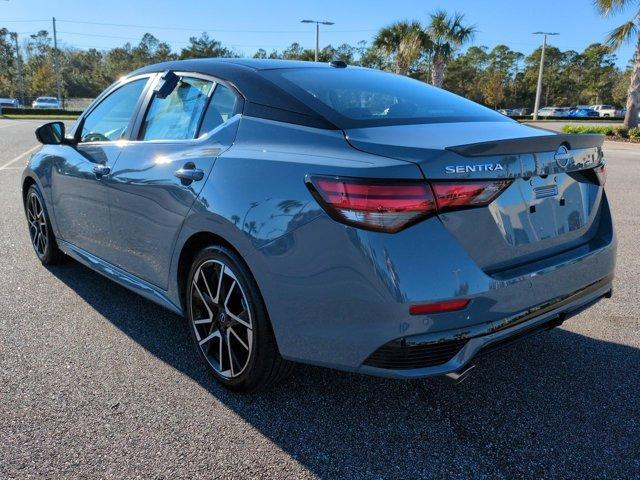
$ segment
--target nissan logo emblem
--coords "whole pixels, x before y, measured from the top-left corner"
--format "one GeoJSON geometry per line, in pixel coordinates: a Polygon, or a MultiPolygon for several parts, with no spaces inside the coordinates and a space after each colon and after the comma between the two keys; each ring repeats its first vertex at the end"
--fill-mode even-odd
{"type": "Polygon", "coordinates": [[[555,153],[554,158],[558,166],[563,169],[566,169],[570,162],[573,158],[573,156],[565,146],[561,145],[555,153]]]}

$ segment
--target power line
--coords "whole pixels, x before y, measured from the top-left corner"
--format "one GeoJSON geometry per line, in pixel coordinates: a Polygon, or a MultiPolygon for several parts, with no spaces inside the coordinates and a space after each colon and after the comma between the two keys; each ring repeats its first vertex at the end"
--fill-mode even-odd
{"type": "MultiPolygon", "coordinates": [[[[275,34],[308,33],[308,30],[257,30],[235,29],[220,29],[209,27],[205,28],[187,27],[180,27],[153,25],[125,24],[121,23],[99,22],[74,20],[56,19],[56,23],[65,23],[102,26],[145,29],[168,30],[195,32],[206,31],[216,33],[252,33],[275,34]]],[[[353,29],[349,30],[332,30],[326,33],[358,33],[375,32],[379,29],[353,29]]],[[[50,19],[32,20],[3,20],[3,23],[48,23],[50,19]]]]}
{"type": "MultiPolygon", "coordinates": [[[[309,33],[305,30],[255,30],[233,29],[201,28],[192,27],[188,28],[184,27],[176,27],[153,25],[123,24],[118,23],[98,22],[87,21],[67,20],[60,19],[56,22],[63,23],[84,24],[93,25],[130,28],[153,29],[185,31],[207,31],[225,33],[264,33],[268,34],[275,33],[281,34],[298,33],[309,33]]],[[[377,29],[364,29],[362,30],[335,30],[334,33],[347,33],[368,32],[377,31],[377,29]]]]}
{"type": "Polygon", "coordinates": [[[41,20],[2,20],[3,23],[39,23],[48,22],[51,20],[47,19],[43,19],[41,20]]]}

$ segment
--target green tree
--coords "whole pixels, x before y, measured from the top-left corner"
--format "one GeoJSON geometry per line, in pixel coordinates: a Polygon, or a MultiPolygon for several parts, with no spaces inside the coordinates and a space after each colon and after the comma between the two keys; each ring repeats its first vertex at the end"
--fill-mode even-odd
{"type": "Polygon", "coordinates": [[[412,67],[414,67],[426,50],[430,48],[430,41],[419,22],[415,21],[402,21],[383,28],[378,32],[373,41],[373,46],[386,56],[386,62],[393,70],[397,74],[407,75],[412,67]]]}
{"type": "Polygon", "coordinates": [[[369,68],[384,69],[386,63],[386,59],[383,53],[378,49],[364,41],[360,41],[356,49],[357,58],[356,63],[361,66],[369,68]]]}
{"type": "Polygon", "coordinates": [[[198,58],[227,57],[237,57],[237,54],[231,50],[223,46],[221,42],[212,38],[205,32],[203,32],[200,37],[190,37],[189,39],[190,45],[182,49],[179,59],[198,58]]]}
{"type": "Polygon", "coordinates": [[[578,66],[577,73],[579,77],[580,93],[580,103],[592,104],[609,103],[613,102],[612,94],[614,85],[619,79],[619,75],[615,65],[616,57],[611,52],[609,48],[601,44],[597,43],[588,46],[582,53],[578,61],[578,66]]]}
{"type": "Polygon", "coordinates": [[[28,97],[29,96],[33,97],[43,95],[56,95],[56,88],[55,75],[52,60],[52,54],[51,39],[47,31],[43,30],[30,36],[26,44],[27,60],[24,67],[28,97]]]}
{"type": "Polygon", "coordinates": [[[131,49],[131,55],[133,62],[133,67],[138,68],[149,64],[172,60],[176,59],[178,55],[172,54],[170,45],[157,39],[156,37],[149,33],[145,33],[142,38],[139,44],[131,49]]]}
{"type": "Polygon", "coordinates": [[[485,103],[492,105],[495,109],[498,105],[513,107],[518,105],[514,98],[517,94],[518,86],[516,82],[516,76],[519,70],[519,65],[524,57],[524,55],[511,49],[505,45],[498,45],[488,54],[487,65],[487,72],[485,86],[485,103]]]}
{"type": "Polygon", "coordinates": [[[450,16],[443,10],[438,10],[431,14],[431,19],[427,29],[427,33],[430,40],[431,66],[431,80],[433,85],[440,87],[443,85],[446,66],[452,58],[456,50],[468,42],[472,39],[476,31],[475,26],[464,25],[464,15],[457,13],[450,16]]]}
{"type": "Polygon", "coordinates": [[[446,73],[443,85],[444,88],[477,102],[484,102],[484,94],[482,86],[485,71],[489,57],[486,47],[471,46],[465,53],[454,58],[449,63],[446,73]]]}
{"type": "Polygon", "coordinates": [[[497,70],[487,71],[486,79],[483,83],[483,91],[485,103],[496,109],[502,104],[505,98],[504,83],[503,75],[497,70]]]}
{"type": "Polygon", "coordinates": [[[636,44],[635,59],[628,90],[626,105],[626,112],[624,121],[624,125],[629,128],[638,126],[639,121],[638,116],[640,112],[640,0],[595,0],[594,3],[600,13],[607,16],[622,12],[628,8],[633,8],[633,12],[630,20],[624,23],[610,32],[606,42],[609,47],[616,49],[628,41],[635,40],[636,44]]]}
{"type": "Polygon", "coordinates": [[[62,76],[68,96],[88,98],[96,96],[110,84],[113,80],[108,74],[105,67],[105,55],[101,52],[95,49],[90,49],[86,51],[70,49],[63,51],[62,60],[62,76]]]}
{"type": "Polygon", "coordinates": [[[0,28],[0,96],[15,97],[17,91],[16,87],[17,83],[15,72],[14,49],[11,42],[12,42],[9,31],[5,28],[0,28]]]}

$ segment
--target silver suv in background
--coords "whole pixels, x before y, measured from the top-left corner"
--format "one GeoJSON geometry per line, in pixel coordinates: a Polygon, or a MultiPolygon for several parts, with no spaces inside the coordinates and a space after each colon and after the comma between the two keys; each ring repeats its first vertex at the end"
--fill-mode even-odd
{"type": "Polygon", "coordinates": [[[545,107],[538,110],[538,117],[563,117],[568,115],[570,109],[567,107],[545,107]]]}
{"type": "Polygon", "coordinates": [[[14,98],[0,98],[0,108],[19,108],[23,105],[21,105],[19,100],[14,98]]]}

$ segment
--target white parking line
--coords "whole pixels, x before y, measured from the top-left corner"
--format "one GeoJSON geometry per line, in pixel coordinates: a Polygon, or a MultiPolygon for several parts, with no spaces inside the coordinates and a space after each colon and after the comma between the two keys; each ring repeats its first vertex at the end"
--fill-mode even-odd
{"type": "Polygon", "coordinates": [[[4,165],[0,166],[0,171],[4,170],[5,169],[10,165],[16,162],[24,157],[34,151],[41,146],[37,145],[26,151],[14,158],[10,160],[6,163],[4,165]]]}
{"type": "Polygon", "coordinates": [[[21,123],[17,122],[14,122],[16,123],[12,123],[1,125],[0,124],[0,129],[12,126],[18,125],[21,123]]]}

